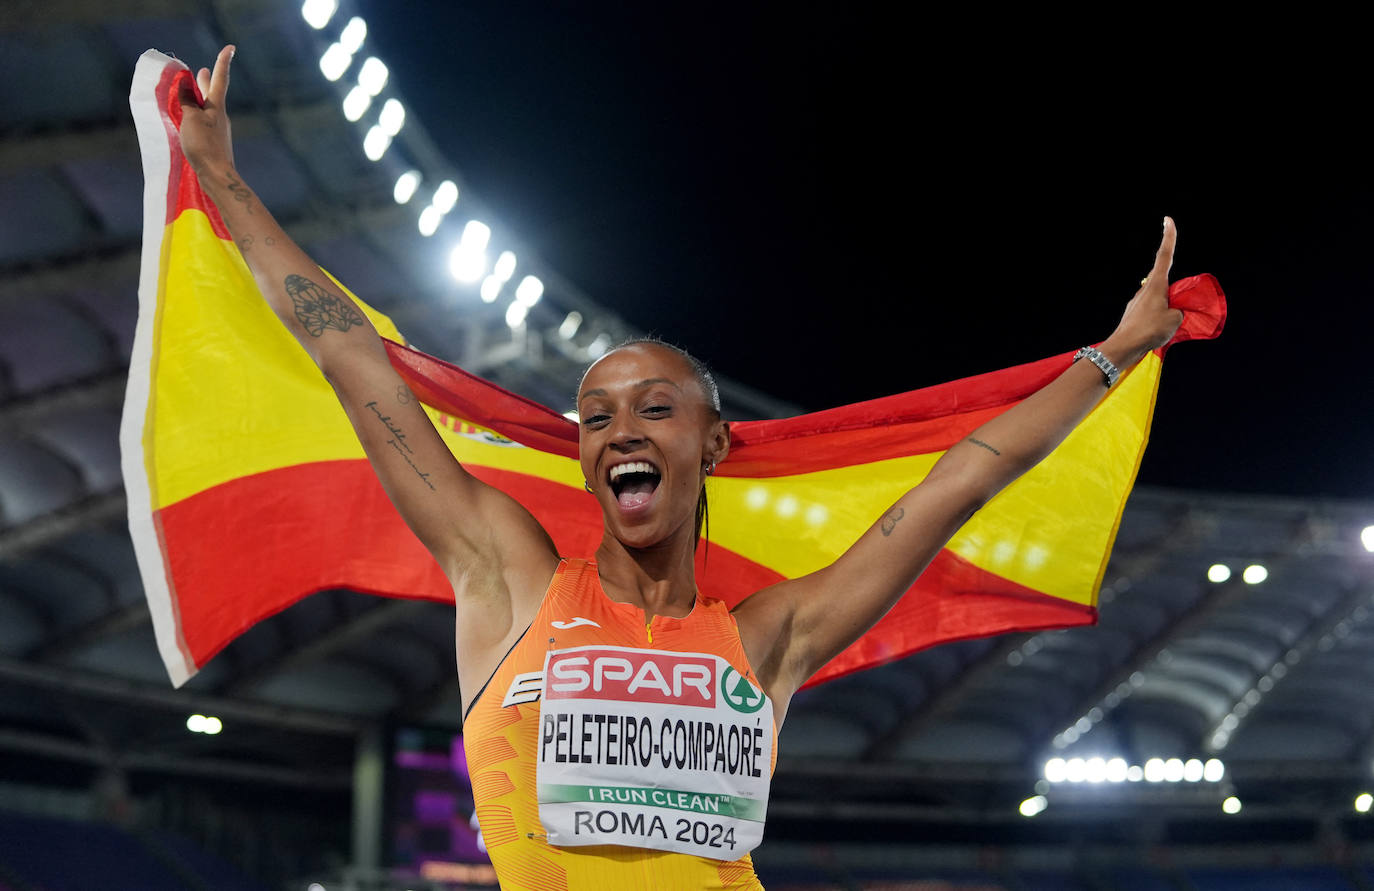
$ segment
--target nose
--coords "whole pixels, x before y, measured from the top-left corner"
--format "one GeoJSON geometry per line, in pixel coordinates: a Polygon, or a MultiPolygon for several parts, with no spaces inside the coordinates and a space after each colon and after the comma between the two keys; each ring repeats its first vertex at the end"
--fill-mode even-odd
{"type": "Polygon", "coordinates": [[[624,414],[618,416],[614,423],[610,438],[610,444],[612,448],[622,452],[632,451],[642,446],[645,442],[645,438],[637,420],[631,412],[627,418],[624,414]]]}

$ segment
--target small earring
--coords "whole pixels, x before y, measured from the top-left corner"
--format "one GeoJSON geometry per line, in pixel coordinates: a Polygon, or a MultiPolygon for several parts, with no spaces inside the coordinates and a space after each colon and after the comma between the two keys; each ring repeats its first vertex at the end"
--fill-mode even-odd
{"type": "Polygon", "coordinates": [[[588,482],[584,479],[584,487],[588,493],[594,493],[594,491],[588,482]]]}
{"type": "Polygon", "coordinates": [[[716,467],[716,462],[713,461],[708,463],[705,472],[707,476],[713,475],[714,471],[716,467]]]}

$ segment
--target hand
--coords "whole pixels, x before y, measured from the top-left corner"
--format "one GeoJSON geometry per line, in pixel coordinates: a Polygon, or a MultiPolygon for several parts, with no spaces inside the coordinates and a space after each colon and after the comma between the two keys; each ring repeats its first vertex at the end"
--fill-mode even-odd
{"type": "Polygon", "coordinates": [[[230,64],[236,48],[229,44],[221,50],[215,62],[213,72],[205,68],[199,70],[196,80],[204,100],[203,107],[197,100],[189,84],[183,83],[179,97],[183,115],[179,133],[184,154],[198,176],[203,170],[234,167],[230,126],[226,106],[230,64]]]}
{"type": "MultiPolygon", "coordinates": [[[[1177,234],[1176,225],[1171,218],[1165,217],[1163,234],[1153,267],[1127,306],[1118,327],[1109,340],[1132,359],[1128,364],[1132,364],[1146,353],[1164,345],[1171,339],[1183,320],[1183,311],[1170,308],[1168,298],[1168,276],[1172,263],[1177,234]]],[[[1105,342],[1103,351],[1108,352],[1105,342]]]]}

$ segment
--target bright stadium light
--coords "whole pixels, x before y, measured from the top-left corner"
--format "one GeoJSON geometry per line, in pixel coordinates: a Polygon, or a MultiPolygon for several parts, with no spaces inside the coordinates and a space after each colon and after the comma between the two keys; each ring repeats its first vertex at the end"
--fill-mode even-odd
{"type": "Polygon", "coordinates": [[[1230,567],[1224,564],[1217,563],[1208,568],[1207,577],[1211,582],[1219,584],[1225,582],[1230,579],[1232,573],[1230,567]]]}
{"type": "Polygon", "coordinates": [[[1084,777],[1086,782],[1095,784],[1104,782],[1106,778],[1106,760],[1100,757],[1094,757],[1087,760],[1085,764],[1084,777]]]}
{"type": "Polygon", "coordinates": [[[1198,782],[1203,779],[1205,772],[1204,763],[1199,759],[1190,759],[1184,763],[1183,779],[1187,782],[1198,782]]]}
{"type": "Polygon", "coordinates": [[[1079,783],[1084,781],[1086,777],[1086,763],[1084,759],[1076,757],[1066,760],[1065,776],[1066,780],[1071,783],[1079,783]]]}
{"type": "Polygon", "coordinates": [[[1045,764],[1043,770],[1043,775],[1046,780],[1051,783],[1059,783],[1065,781],[1066,777],[1066,763],[1065,759],[1056,757],[1048,760],[1045,764]]]}
{"type": "Polygon", "coordinates": [[[1129,767],[1125,759],[1118,757],[1107,760],[1105,777],[1108,782],[1117,783],[1125,782],[1127,780],[1129,767]]]}
{"type": "Polygon", "coordinates": [[[1178,758],[1170,758],[1165,761],[1164,768],[1164,777],[1165,781],[1173,783],[1180,782],[1184,779],[1185,767],[1184,762],[1178,758]]]}
{"type": "Polygon", "coordinates": [[[504,282],[510,280],[515,270],[517,262],[515,254],[511,251],[507,250],[502,252],[498,257],[494,265],[493,273],[497,276],[504,282]]]}
{"type": "Polygon", "coordinates": [[[459,190],[455,183],[450,180],[445,180],[437,187],[431,201],[432,205],[442,214],[450,212],[457,202],[459,195],[459,190]]]}
{"type": "Polygon", "coordinates": [[[217,735],[222,731],[223,727],[222,721],[218,717],[212,716],[206,716],[202,732],[209,735],[217,735]]]}
{"type": "Polygon", "coordinates": [[[611,345],[611,339],[609,335],[601,332],[587,347],[587,353],[592,359],[599,358],[605,354],[611,345]]]}
{"type": "Polygon", "coordinates": [[[345,118],[351,122],[360,120],[371,104],[372,97],[366,90],[359,86],[354,86],[343,99],[342,107],[345,118]]]}
{"type": "Polygon", "coordinates": [[[320,58],[320,69],[326,79],[332,82],[338,81],[347,70],[352,61],[352,54],[339,43],[332,43],[320,58]]]}
{"type": "Polygon", "coordinates": [[[494,275],[488,275],[482,282],[479,291],[480,298],[485,303],[491,303],[495,301],[499,295],[504,283],[501,279],[494,275]]]}
{"type": "Polygon", "coordinates": [[[355,16],[351,18],[342,31],[339,38],[339,45],[351,56],[361,48],[367,36],[367,26],[363,19],[355,16]]]}
{"type": "Polygon", "coordinates": [[[529,309],[538,303],[544,292],[544,285],[540,279],[532,275],[528,275],[523,278],[516,287],[515,294],[516,299],[529,309]]]}
{"type": "MultiPolygon", "coordinates": [[[[582,315],[576,311],[571,311],[565,317],[558,330],[559,337],[564,340],[571,340],[577,333],[583,321],[582,315]]],[[[498,258],[498,269],[500,262],[498,258]]]]}
{"type": "Polygon", "coordinates": [[[1215,757],[1205,762],[1203,778],[1208,782],[1220,782],[1223,778],[1225,774],[1225,770],[1223,762],[1215,757]]]}
{"type": "Polygon", "coordinates": [[[394,98],[390,98],[384,104],[379,114],[378,125],[391,136],[397,136],[405,123],[405,109],[401,102],[394,98]]]}
{"type": "Polygon", "coordinates": [[[203,733],[205,729],[206,716],[199,714],[191,714],[186,721],[186,726],[189,731],[196,733],[203,733]]]}
{"type": "Polygon", "coordinates": [[[1042,795],[1035,795],[1023,801],[1019,807],[1019,812],[1027,818],[1031,818],[1041,813],[1047,808],[1048,804],[1047,798],[1042,795]]]}
{"type": "Polygon", "coordinates": [[[407,204],[414,195],[422,178],[420,173],[415,170],[409,170],[399,176],[393,190],[393,196],[397,204],[407,204]]]}
{"type": "Polygon", "coordinates": [[[419,217],[418,223],[418,227],[421,234],[426,237],[431,236],[436,232],[443,215],[432,204],[424,208],[419,217]]]}
{"type": "Polygon", "coordinates": [[[489,226],[477,220],[469,220],[464,227],[461,239],[462,246],[475,251],[484,251],[490,240],[491,230],[489,226]]]}
{"type": "Polygon", "coordinates": [[[1222,801],[1222,809],[1224,813],[1233,815],[1240,812],[1242,805],[1240,799],[1235,796],[1231,796],[1222,801]]]}
{"type": "Polygon", "coordinates": [[[1251,563],[1240,575],[1247,585],[1257,585],[1269,577],[1269,571],[1257,563],[1251,563]]]}
{"type": "Polygon", "coordinates": [[[301,10],[302,16],[309,25],[316,30],[321,30],[326,26],[337,10],[337,0],[306,0],[302,3],[301,10]]]}
{"type": "Polygon", "coordinates": [[[391,142],[391,137],[379,126],[374,125],[368,131],[364,138],[363,147],[365,155],[372,161],[379,161],[385,153],[391,142]]]}
{"type": "Polygon", "coordinates": [[[472,283],[479,281],[487,272],[487,258],[485,250],[490,238],[491,231],[489,226],[477,220],[471,220],[465,225],[460,242],[454,249],[450,257],[450,271],[459,282],[472,283]]]}
{"type": "Polygon", "coordinates": [[[1374,804],[1374,796],[1366,792],[1358,794],[1354,801],[1354,809],[1360,813],[1368,813],[1374,804]]]}
{"type": "Polygon", "coordinates": [[[1148,759],[1144,766],[1144,777],[1145,781],[1153,783],[1163,782],[1165,778],[1165,763],[1163,759],[1157,757],[1148,759]]]}
{"type": "Polygon", "coordinates": [[[1361,541],[1364,547],[1367,551],[1374,552],[1374,524],[1363,528],[1361,532],[1361,541]]]}
{"type": "Polygon", "coordinates": [[[381,60],[375,57],[369,57],[363,63],[358,74],[358,85],[364,88],[373,96],[378,95],[386,85],[389,74],[387,67],[381,60]]]}
{"type": "Polygon", "coordinates": [[[1126,779],[1128,782],[1137,783],[1143,781],[1145,777],[1144,769],[1139,765],[1131,765],[1127,768],[1126,779]]]}
{"type": "Polygon", "coordinates": [[[524,323],[528,311],[528,307],[517,300],[512,302],[506,311],[505,318],[507,325],[512,329],[520,328],[524,323]]]}

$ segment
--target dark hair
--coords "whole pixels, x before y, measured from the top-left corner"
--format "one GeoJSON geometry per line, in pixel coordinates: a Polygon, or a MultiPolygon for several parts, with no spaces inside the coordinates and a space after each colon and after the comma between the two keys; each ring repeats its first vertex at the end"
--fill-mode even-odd
{"type": "MultiPolygon", "coordinates": [[[[640,345],[650,345],[666,349],[680,356],[690,367],[696,380],[706,397],[708,405],[717,420],[721,419],[721,404],[718,386],[711,371],[706,364],[683,348],[652,335],[629,338],[611,348],[605,355],[620,349],[640,345]]],[[[709,513],[706,489],[703,482],[696,508],[696,523],[695,542],[700,542],[704,534],[709,536],[709,513]]]]}

